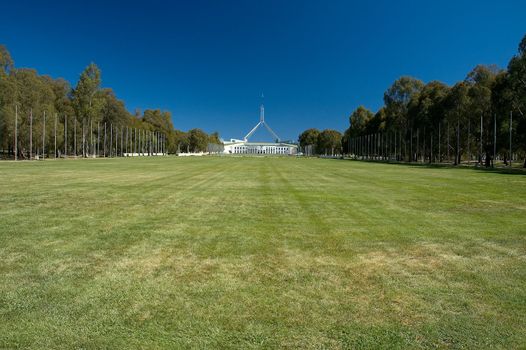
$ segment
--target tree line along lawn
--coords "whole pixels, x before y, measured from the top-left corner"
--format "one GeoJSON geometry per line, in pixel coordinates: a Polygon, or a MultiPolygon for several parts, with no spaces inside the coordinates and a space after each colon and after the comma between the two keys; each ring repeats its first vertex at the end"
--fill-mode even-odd
{"type": "Polygon", "coordinates": [[[526,342],[526,176],[468,169],[434,168],[325,159],[230,157],[144,158],[126,159],[52,160],[40,162],[0,162],[0,209],[0,348],[358,348],[522,348],[526,342]]]}

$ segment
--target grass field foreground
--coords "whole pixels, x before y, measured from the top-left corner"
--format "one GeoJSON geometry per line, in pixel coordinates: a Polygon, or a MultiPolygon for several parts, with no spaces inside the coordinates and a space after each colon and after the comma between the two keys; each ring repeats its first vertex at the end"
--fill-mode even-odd
{"type": "Polygon", "coordinates": [[[524,348],[526,341],[526,176],[464,169],[418,167],[323,159],[269,158],[164,158],[78,160],[0,163],[0,328],[0,348],[305,348],[524,348]]]}

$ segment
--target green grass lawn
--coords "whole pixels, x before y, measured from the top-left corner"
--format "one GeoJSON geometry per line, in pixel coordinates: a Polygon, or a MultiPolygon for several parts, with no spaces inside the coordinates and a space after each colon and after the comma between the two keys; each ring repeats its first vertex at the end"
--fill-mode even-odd
{"type": "Polygon", "coordinates": [[[526,176],[488,172],[471,169],[429,168],[323,159],[267,158],[167,158],[0,162],[0,348],[354,348],[493,348],[510,349],[526,347],[526,176]]]}

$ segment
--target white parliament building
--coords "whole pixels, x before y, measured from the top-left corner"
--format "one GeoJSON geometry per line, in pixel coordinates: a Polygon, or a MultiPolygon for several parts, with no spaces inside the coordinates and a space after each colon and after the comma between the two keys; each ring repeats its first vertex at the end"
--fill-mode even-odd
{"type": "Polygon", "coordinates": [[[296,155],[298,151],[298,145],[282,142],[275,132],[271,129],[265,121],[264,114],[264,108],[263,103],[260,108],[260,119],[258,123],[242,140],[236,139],[230,139],[229,141],[223,140],[224,147],[223,152],[225,154],[243,154],[266,155],[296,155]],[[255,133],[255,131],[262,126],[264,126],[276,141],[274,142],[249,142],[249,138],[255,133]]]}

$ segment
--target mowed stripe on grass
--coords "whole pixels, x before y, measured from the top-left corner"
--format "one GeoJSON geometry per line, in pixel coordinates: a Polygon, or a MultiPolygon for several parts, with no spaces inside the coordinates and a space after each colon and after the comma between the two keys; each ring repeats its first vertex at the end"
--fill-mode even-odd
{"type": "Polygon", "coordinates": [[[0,347],[49,348],[94,348],[109,347],[154,348],[178,347],[409,348],[435,347],[452,348],[520,348],[526,341],[526,176],[494,173],[469,169],[430,168],[334,160],[283,158],[165,158],[79,160],[0,163],[0,278],[0,347]]]}

